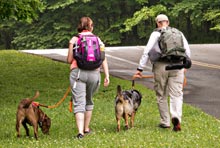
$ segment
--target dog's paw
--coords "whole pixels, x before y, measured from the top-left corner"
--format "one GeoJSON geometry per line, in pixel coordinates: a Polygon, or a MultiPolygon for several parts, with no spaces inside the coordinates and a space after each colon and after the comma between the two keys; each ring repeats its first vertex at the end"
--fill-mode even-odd
{"type": "Polygon", "coordinates": [[[127,125],[125,125],[125,130],[128,130],[129,128],[129,126],[127,125]]]}

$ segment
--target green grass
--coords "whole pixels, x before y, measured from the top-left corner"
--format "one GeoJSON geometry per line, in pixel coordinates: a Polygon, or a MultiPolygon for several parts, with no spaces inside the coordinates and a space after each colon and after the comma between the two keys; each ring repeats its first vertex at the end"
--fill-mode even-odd
{"type": "MultiPolygon", "coordinates": [[[[49,136],[43,135],[39,128],[39,139],[37,142],[33,136],[33,128],[29,126],[30,132],[30,137],[25,137],[25,132],[22,126],[21,131],[22,137],[17,140],[15,127],[17,106],[21,98],[32,97],[37,89],[40,91],[40,97],[36,100],[42,104],[53,105],[62,98],[69,84],[69,65],[41,57],[22,53],[15,51],[3,51],[0,51],[0,110],[0,120],[1,124],[0,129],[0,147],[5,148],[52,148],[89,147],[94,148],[101,147],[117,147],[172,148],[182,147],[185,148],[195,148],[220,147],[219,138],[220,140],[220,121],[197,109],[185,104],[183,105],[182,132],[174,133],[171,129],[160,129],[156,126],[159,122],[159,115],[154,92],[141,85],[136,84],[136,89],[140,90],[143,96],[143,100],[135,119],[135,127],[127,131],[116,132],[116,122],[114,114],[114,98],[116,94],[116,87],[119,83],[123,89],[131,89],[131,82],[112,77],[110,85],[107,89],[101,86],[99,92],[94,96],[95,107],[91,124],[93,130],[93,134],[86,136],[82,141],[75,138],[77,131],[73,114],[68,111],[68,105],[70,98],[70,93],[66,100],[58,107],[53,109],[41,108],[52,120],[52,124],[49,136]]],[[[122,125],[125,123],[121,121],[122,125]]]]}

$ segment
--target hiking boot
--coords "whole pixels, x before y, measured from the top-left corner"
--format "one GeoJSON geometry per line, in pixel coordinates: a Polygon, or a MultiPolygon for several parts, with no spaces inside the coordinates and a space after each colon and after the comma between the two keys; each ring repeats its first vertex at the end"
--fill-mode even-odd
{"type": "Polygon", "coordinates": [[[174,128],[173,126],[173,131],[177,132],[180,131],[181,131],[181,126],[178,118],[174,117],[173,119],[172,117],[172,121],[174,128]]]}
{"type": "Polygon", "coordinates": [[[157,126],[160,128],[165,128],[163,129],[167,128],[169,128],[171,127],[161,123],[157,126]]]}

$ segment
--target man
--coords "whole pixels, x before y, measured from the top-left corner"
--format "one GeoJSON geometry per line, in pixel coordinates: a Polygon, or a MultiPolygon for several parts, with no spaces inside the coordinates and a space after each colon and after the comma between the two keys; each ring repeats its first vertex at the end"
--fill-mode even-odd
{"type": "MultiPolygon", "coordinates": [[[[160,59],[158,55],[161,55],[161,50],[159,46],[159,42],[158,41],[161,34],[158,30],[160,29],[167,28],[169,25],[169,20],[167,16],[163,14],[161,14],[157,16],[155,20],[157,25],[157,29],[154,31],[152,33],[145,48],[142,56],[139,63],[139,66],[135,75],[141,77],[142,75],[143,68],[145,65],[149,60],[150,59],[153,65],[154,81],[155,79],[154,85],[154,89],[156,93],[157,98],[157,102],[160,115],[160,122],[159,127],[162,128],[170,128],[170,118],[172,121],[173,127],[173,131],[181,131],[182,103],[183,105],[183,90],[184,72],[184,68],[180,69],[170,70],[165,70],[166,66],[170,65],[171,63],[167,60],[160,59]],[[170,98],[170,113],[169,110],[168,99],[168,95],[170,98]]],[[[186,50],[186,54],[189,58],[190,56],[190,51],[188,43],[186,39],[182,33],[181,32],[183,43],[183,45],[186,50]]]]}

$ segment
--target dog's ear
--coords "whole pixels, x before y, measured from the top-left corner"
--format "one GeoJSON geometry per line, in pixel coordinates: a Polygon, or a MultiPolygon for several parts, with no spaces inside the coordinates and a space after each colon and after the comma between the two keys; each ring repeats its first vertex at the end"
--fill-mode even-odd
{"type": "Polygon", "coordinates": [[[121,86],[119,84],[117,87],[117,95],[119,96],[123,95],[122,94],[121,86]]]}
{"type": "Polygon", "coordinates": [[[47,126],[51,126],[51,120],[48,116],[46,120],[47,126]]]}

